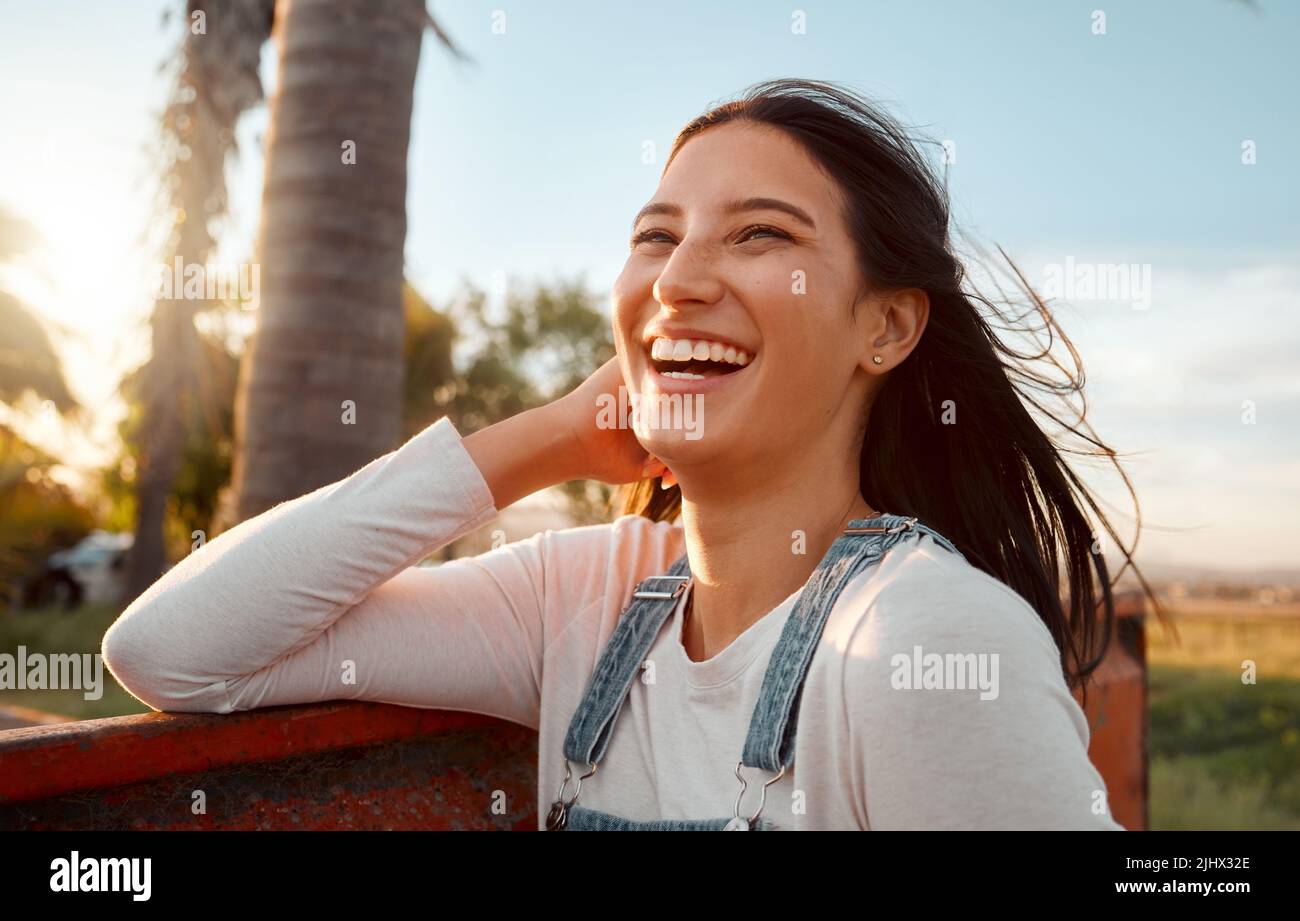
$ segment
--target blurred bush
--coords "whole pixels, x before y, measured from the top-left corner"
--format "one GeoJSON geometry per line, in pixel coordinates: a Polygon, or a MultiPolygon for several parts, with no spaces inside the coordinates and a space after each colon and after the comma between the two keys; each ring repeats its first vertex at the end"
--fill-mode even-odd
{"type": "Polygon", "coordinates": [[[51,552],[73,546],[90,532],[94,525],[93,514],[80,504],[68,488],[51,477],[50,470],[58,464],[56,460],[25,441],[8,427],[0,425],[0,604],[13,608],[22,602],[25,590],[43,575],[45,560],[51,552]]]}

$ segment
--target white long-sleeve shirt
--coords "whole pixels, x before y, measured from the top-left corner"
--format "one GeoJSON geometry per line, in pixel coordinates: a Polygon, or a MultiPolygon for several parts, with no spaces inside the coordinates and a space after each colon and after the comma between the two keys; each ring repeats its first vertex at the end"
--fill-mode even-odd
{"type": "MultiPolygon", "coordinates": [[[[563,738],[595,664],[638,580],[662,573],[686,550],[681,526],[628,515],[602,525],[549,530],[478,555],[430,567],[413,564],[498,515],[488,486],[449,420],[443,419],[348,477],[277,506],[217,537],[175,566],[130,605],[104,636],[103,659],[126,690],[157,710],[225,713],[258,707],[338,699],[359,699],[490,714],[539,731],[539,828],[564,774],[563,738]],[[353,684],[344,681],[346,662],[354,663],[353,684]]],[[[1031,607],[1009,588],[924,538],[904,542],[848,584],[830,614],[802,692],[792,770],[769,788],[763,815],[782,829],[1114,829],[1102,779],[1088,758],[1089,724],[1064,682],[1054,641],[1031,607]],[[915,661],[931,654],[996,655],[996,695],[976,689],[909,689],[915,661]]],[[[579,804],[632,819],[729,817],[740,789],[735,770],[768,660],[798,592],[705,662],[690,661],[681,642],[683,596],[656,641],[624,705],[598,773],[583,782],[579,804]]],[[[764,774],[749,768],[744,813],[752,813],[764,774]]]]}

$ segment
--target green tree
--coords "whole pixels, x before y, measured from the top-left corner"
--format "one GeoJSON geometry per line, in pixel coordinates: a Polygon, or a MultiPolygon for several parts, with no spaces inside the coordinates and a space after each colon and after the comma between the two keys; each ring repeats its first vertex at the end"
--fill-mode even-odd
{"type": "MultiPolygon", "coordinates": [[[[37,574],[47,553],[74,543],[90,531],[91,516],[66,487],[55,480],[50,472],[58,460],[24,439],[8,425],[0,425],[0,606],[18,603],[23,583],[37,574]]],[[[25,398],[46,401],[63,415],[75,415],[80,409],[68,386],[59,355],[43,321],[14,293],[0,288],[0,400],[18,410],[25,398]]],[[[9,264],[40,246],[39,235],[29,222],[11,211],[0,207],[0,264],[9,264]]]]}
{"type": "MultiPolygon", "coordinates": [[[[202,389],[180,395],[177,402],[182,444],[176,474],[166,503],[163,524],[165,564],[189,552],[195,530],[210,538],[219,529],[215,522],[222,491],[230,479],[233,451],[233,406],[239,359],[222,336],[199,332],[196,337],[201,365],[195,372],[195,379],[202,382],[202,389]]],[[[123,378],[119,390],[127,406],[127,414],[119,426],[121,452],[116,462],[101,472],[101,491],[108,501],[101,525],[110,530],[127,529],[136,518],[137,475],[142,454],[148,442],[145,383],[141,368],[123,378]]]]}
{"type": "MultiPolygon", "coordinates": [[[[417,318],[426,313],[440,318],[408,324],[407,354],[417,360],[407,368],[404,434],[407,438],[445,414],[463,436],[529,408],[539,406],[573,389],[614,354],[611,323],[580,279],[553,284],[511,285],[499,311],[490,311],[486,292],[468,283],[444,313],[425,306],[414,311],[417,318]],[[464,354],[459,365],[452,360],[458,345],[464,354]]],[[[575,520],[582,523],[606,520],[612,488],[592,481],[574,481],[562,485],[575,520]]]]}
{"type": "Polygon", "coordinates": [[[20,602],[23,585],[41,572],[43,562],[50,552],[74,545],[93,528],[92,514],[50,473],[59,461],[25,440],[7,426],[0,425],[0,606],[14,606],[20,602]]]}
{"type": "MultiPolygon", "coordinates": [[[[49,400],[62,413],[73,411],[77,405],[68,387],[63,371],[61,361],[45,327],[32,310],[10,291],[0,288],[0,401],[13,404],[29,393],[42,400],[49,400]]],[[[7,264],[36,248],[39,243],[39,235],[29,222],[13,212],[0,206],[0,264],[7,264]]]]}

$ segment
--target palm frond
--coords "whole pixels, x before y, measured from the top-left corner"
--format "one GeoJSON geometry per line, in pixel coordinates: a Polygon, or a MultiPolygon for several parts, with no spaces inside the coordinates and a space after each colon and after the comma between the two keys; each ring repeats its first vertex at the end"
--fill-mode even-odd
{"type": "Polygon", "coordinates": [[[475,63],[473,58],[461,49],[451,38],[431,13],[426,12],[426,24],[433,32],[442,45],[457,59],[471,63],[475,63]]]}

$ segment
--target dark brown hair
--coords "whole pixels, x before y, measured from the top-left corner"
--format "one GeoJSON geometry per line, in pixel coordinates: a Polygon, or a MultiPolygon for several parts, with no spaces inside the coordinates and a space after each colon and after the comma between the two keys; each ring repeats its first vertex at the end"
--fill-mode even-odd
{"type": "MultiPolygon", "coordinates": [[[[971,563],[1018,592],[1035,609],[1055,639],[1069,686],[1083,685],[1105,655],[1115,623],[1112,584],[1085,507],[1112,538],[1136,575],[1148,597],[1155,598],[1124,543],[1066,459],[1070,455],[1105,458],[1120,474],[1137,511],[1137,497],[1115,454],[1087,424],[1080,357],[1045,304],[1000,247],[1012,281],[1025,295],[1026,310],[1012,317],[1011,300],[999,286],[1003,308],[974,289],[951,243],[946,187],[902,126],[859,95],[828,82],[784,78],[760,83],[693,120],[676,137],[664,171],[685,143],[708,128],[739,121],[778,128],[798,142],[840,186],[863,280],[877,290],[924,289],[931,303],[927,327],[908,359],[890,371],[869,412],[861,458],[860,492],[877,508],[918,518],[952,541],[971,563]],[[997,333],[1026,336],[1035,346],[1021,351],[997,333]],[[1052,349],[1058,337],[1070,355],[1072,370],[1060,362],[1052,349]],[[961,424],[942,424],[945,407],[961,411],[961,424]],[[1049,436],[1031,414],[1031,408],[1060,430],[1049,436]]],[[[661,490],[657,478],[623,486],[623,513],[670,521],[680,511],[680,489],[661,490]]]]}

